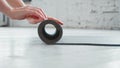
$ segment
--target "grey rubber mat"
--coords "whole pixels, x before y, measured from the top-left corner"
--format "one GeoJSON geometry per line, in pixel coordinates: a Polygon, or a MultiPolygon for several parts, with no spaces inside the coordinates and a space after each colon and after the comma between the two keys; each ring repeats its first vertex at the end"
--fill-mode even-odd
{"type": "Polygon", "coordinates": [[[111,45],[115,46],[119,46],[120,44],[120,39],[118,37],[114,36],[63,36],[61,40],[54,45],[95,45],[106,46],[104,45],[110,46],[108,45],[113,46],[111,45]]]}

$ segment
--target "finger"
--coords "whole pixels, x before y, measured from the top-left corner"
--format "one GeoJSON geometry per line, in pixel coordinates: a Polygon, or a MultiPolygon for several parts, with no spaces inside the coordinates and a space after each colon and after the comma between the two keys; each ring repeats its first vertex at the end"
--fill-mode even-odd
{"type": "Polygon", "coordinates": [[[27,18],[39,19],[40,18],[34,15],[28,15],[27,18]]]}
{"type": "Polygon", "coordinates": [[[31,19],[29,23],[34,24],[40,23],[40,22],[44,20],[40,19],[42,20],[36,20],[32,19],[32,21],[31,19]]]}
{"type": "Polygon", "coordinates": [[[39,16],[43,18],[46,19],[45,14],[41,11],[40,7],[39,9],[35,7],[26,7],[29,9],[35,11],[39,13],[38,15],[41,15],[39,16]]]}
{"type": "Polygon", "coordinates": [[[41,10],[43,9],[37,8],[36,9],[44,19],[44,20],[48,18],[47,17],[43,11],[41,10]]]}
{"type": "Polygon", "coordinates": [[[47,16],[42,9],[38,8],[36,8],[40,11],[38,12],[41,12],[44,17],[47,18],[47,16]]]}
{"type": "Polygon", "coordinates": [[[40,8],[35,7],[29,6],[29,8],[32,7],[34,9],[35,9],[42,14],[43,17],[47,18],[47,15],[43,12],[44,11],[40,8]]]}
{"type": "Polygon", "coordinates": [[[45,19],[36,19],[28,18],[26,19],[30,22],[28,23],[35,24],[40,23],[40,22],[44,20],[45,19]]]}
{"type": "Polygon", "coordinates": [[[49,17],[48,16],[48,20],[52,20],[57,21],[55,22],[61,25],[63,25],[63,22],[62,22],[55,18],[49,17]]]}
{"type": "Polygon", "coordinates": [[[38,15],[39,13],[38,12],[36,13],[34,12],[33,14],[29,14],[25,17],[28,18],[30,19],[28,19],[29,23],[34,24],[36,24],[44,20],[44,18],[43,18],[38,15]],[[32,19],[31,20],[31,18],[32,18],[32,19]]]}
{"type": "Polygon", "coordinates": [[[24,9],[27,10],[29,16],[30,15],[29,17],[32,17],[32,15],[35,15],[39,17],[40,16],[42,18],[44,17],[38,12],[38,10],[37,11],[31,7],[33,7],[27,6],[24,9]],[[31,14],[31,15],[30,14],[31,14]]]}
{"type": "Polygon", "coordinates": [[[27,16],[28,17],[35,19],[45,19],[40,15],[38,14],[40,13],[33,11],[29,10],[32,11],[28,13],[27,16]]]}

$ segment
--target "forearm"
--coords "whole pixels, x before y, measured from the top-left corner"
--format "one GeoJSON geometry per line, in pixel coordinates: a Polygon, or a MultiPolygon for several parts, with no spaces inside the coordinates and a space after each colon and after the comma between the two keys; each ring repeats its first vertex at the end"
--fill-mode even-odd
{"type": "Polygon", "coordinates": [[[12,9],[12,7],[4,0],[0,0],[0,11],[5,14],[8,14],[12,9]]]}
{"type": "Polygon", "coordinates": [[[26,6],[24,2],[21,0],[5,0],[14,8],[16,8],[26,6]]]}

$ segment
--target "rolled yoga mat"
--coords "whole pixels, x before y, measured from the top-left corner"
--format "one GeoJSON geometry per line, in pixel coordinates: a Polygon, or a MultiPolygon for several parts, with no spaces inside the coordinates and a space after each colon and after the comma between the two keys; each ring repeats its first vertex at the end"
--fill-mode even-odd
{"type": "Polygon", "coordinates": [[[38,28],[38,34],[42,41],[46,43],[47,44],[53,44],[60,40],[63,34],[63,31],[61,25],[60,25],[54,21],[52,20],[46,20],[42,22],[41,22],[38,28]],[[48,32],[45,30],[46,26],[47,25],[50,24],[54,26],[56,30],[55,31],[53,34],[46,33],[48,32]]]}

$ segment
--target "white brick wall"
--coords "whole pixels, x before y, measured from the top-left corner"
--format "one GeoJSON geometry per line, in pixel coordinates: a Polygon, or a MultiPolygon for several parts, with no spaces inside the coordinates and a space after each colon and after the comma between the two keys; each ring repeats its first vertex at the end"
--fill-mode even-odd
{"type": "MultiPolygon", "coordinates": [[[[120,0],[33,0],[32,5],[35,6],[43,8],[47,15],[52,16],[58,18],[64,22],[64,27],[79,28],[101,28],[105,29],[103,28],[110,29],[117,29],[115,28],[119,29],[120,25],[120,0]]],[[[24,23],[20,24],[22,23],[18,24],[15,23],[11,25],[16,26],[23,25],[24,23]]],[[[25,25],[29,26],[29,24],[24,25],[27,26],[25,25]]]]}

